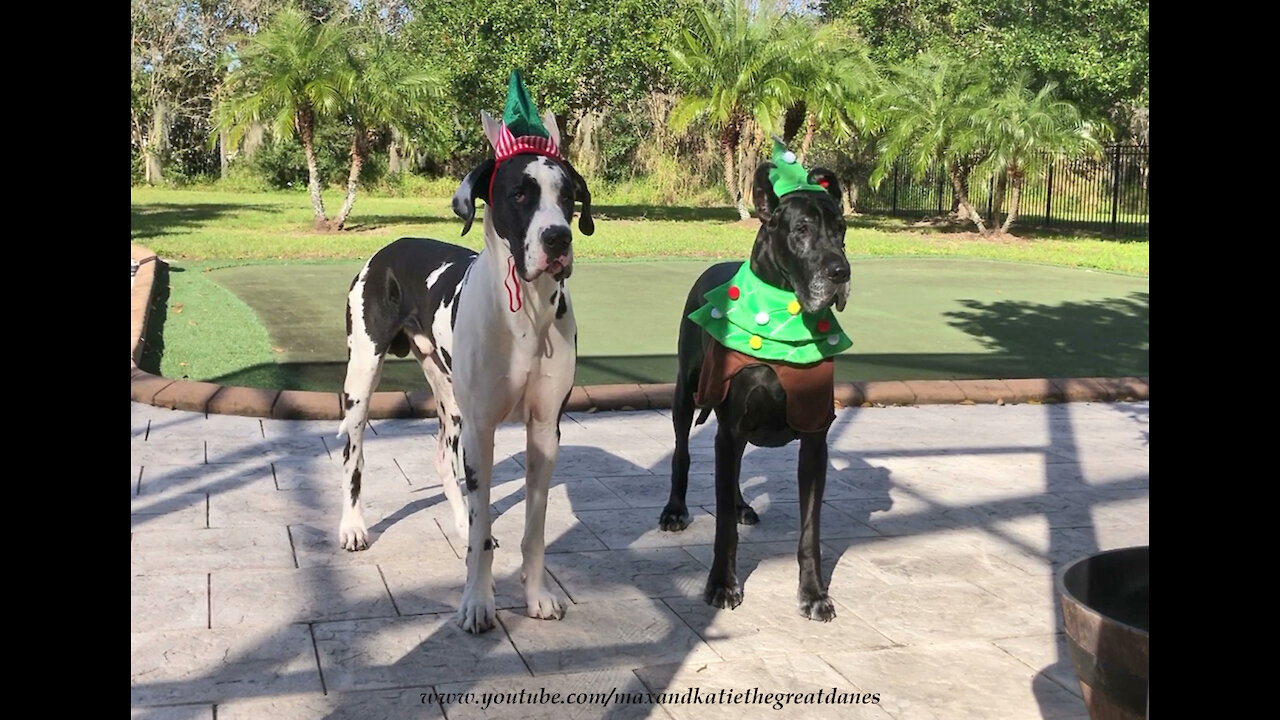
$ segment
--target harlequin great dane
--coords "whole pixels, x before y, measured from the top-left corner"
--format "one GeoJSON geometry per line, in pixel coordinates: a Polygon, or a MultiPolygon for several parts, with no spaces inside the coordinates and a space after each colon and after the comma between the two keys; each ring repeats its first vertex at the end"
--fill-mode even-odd
{"type": "MultiPolygon", "coordinates": [[[[496,425],[505,421],[522,421],[527,427],[526,525],[522,545],[525,594],[529,616],[556,620],[564,615],[564,604],[544,583],[544,527],[547,491],[559,448],[559,419],[575,378],[576,326],[567,285],[573,262],[571,223],[576,199],[583,202],[579,228],[586,236],[594,232],[588,187],[573,167],[556,155],[516,154],[499,162],[489,158],[467,174],[452,200],[453,211],[464,221],[464,236],[473,224],[476,198],[486,199],[482,252],[430,239],[401,238],[373,255],[351,284],[347,306],[348,367],[343,392],[345,415],[338,433],[349,436],[344,451],[343,511],[339,531],[340,545],[350,551],[366,549],[368,541],[360,500],[364,432],[370,399],[387,353],[416,356],[436,398],[440,429],[436,464],[458,533],[467,543],[467,579],[456,621],[470,633],[491,629],[496,617],[491,563],[497,543],[491,536],[490,495],[496,425]]],[[[504,127],[485,112],[481,119],[490,142],[498,147],[504,127]]],[[[550,113],[543,119],[555,148],[560,134],[550,113]]]]}

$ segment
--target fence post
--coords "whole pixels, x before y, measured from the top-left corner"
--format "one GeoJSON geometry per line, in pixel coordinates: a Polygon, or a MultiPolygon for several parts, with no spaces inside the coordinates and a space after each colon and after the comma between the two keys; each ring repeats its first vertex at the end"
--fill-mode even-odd
{"type": "Polygon", "coordinates": [[[1112,208],[1111,217],[1111,231],[1113,235],[1117,233],[1120,177],[1120,147],[1118,144],[1114,146],[1113,169],[1112,208]]]}
{"type": "Polygon", "coordinates": [[[989,181],[989,187],[987,209],[987,217],[990,221],[993,207],[994,189],[994,174],[989,181]]]}
{"type": "Polygon", "coordinates": [[[937,180],[937,188],[938,208],[937,212],[938,216],[941,216],[943,212],[943,178],[942,173],[938,173],[937,180]]]}
{"type": "Polygon", "coordinates": [[[899,162],[894,162],[894,180],[891,215],[896,215],[898,207],[899,166],[899,162]]]}
{"type": "Polygon", "coordinates": [[[1050,157],[1047,179],[1046,199],[1045,222],[1046,227],[1051,225],[1052,219],[1051,211],[1052,207],[1054,169],[1056,162],[1056,157],[1050,157]]]}

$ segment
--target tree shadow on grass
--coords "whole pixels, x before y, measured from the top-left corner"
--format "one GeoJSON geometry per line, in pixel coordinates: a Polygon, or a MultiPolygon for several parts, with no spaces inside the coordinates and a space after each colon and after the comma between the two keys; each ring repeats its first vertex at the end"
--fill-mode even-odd
{"type": "Polygon", "coordinates": [[[178,233],[187,233],[196,227],[206,225],[225,216],[242,214],[249,211],[270,212],[278,210],[275,206],[255,204],[232,204],[226,203],[206,204],[147,203],[140,205],[131,203],[131,240],[136,242],[160,236],[178,233]]]}
{"type": "MultiPolygon", "coordinates": [[[[1149,242],[1149,226],[1121,225],[1114,233],[1110,222],[1074,222],[1069,226],[1051,226],[1028,224],[1033,221],[1029,219],[1024,222],[1017,222],[1008,234],[987,236],[992,240],[1022,240],[1075,238],[1122,243],[1149,242]]],[[[849,228],[872,229],[887,232],[909,232],[945,235],[977,233],[976,227],[972,222],[956,220],[950,216],[927,213],[892,215],[873,213],[866,213],[846,218],[849,228]]]]}
{"type": "Polygon", "coordinates": [[[1000,354],[1024,358],[1028,363],[1051,367],[1066,365],[1080,368],[1074,375],[1147,374],[1149,366],[1149,292],[1134,292],[1125,297],[1050,305],[1018,301],[984,303],[974,300],[961,301],[966,310],[947,313],[951,325],[979,339],[983,345],[1000,354]],[[1091,368],[1097,368],[1099,372],[1086,372],[1091,368]]]}
{"type": "Polygon", "coordinates": [[[593,216],[599,219],[626,220],[693,221],[707,221],[730,222],[739,220],[736,210],[731,207],[704,207],[645,205],[638,204],[618,205],[605,204],[592,206],[593,216]]]}
{"type": "MultiPolygon", "coordinates": [[[[358,215],[345,225],[343,232],[351,233],[370,232],[384,229],[390,226],[419,225],[442,223],[457,223],[457,219],[451,214],[419,214],[413,215],[403,214],[401,215],[358,215]]],[[[459,225],[458,229],[459,233],[461,229],[459,225]]]]}

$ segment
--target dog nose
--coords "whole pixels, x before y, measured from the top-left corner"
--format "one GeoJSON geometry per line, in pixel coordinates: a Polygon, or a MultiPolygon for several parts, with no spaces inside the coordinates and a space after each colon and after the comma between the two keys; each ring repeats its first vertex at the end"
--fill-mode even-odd
{"type": "Polygon", "coordinates": [[[847,261],[842,258],[829,261],[826,266],[826,276],[833,282],[839,284],[847,282],[850,278],[850,267],[847,261]]]}
{"type": "Polygon", "coordinates": [[[566,226],[554,226],[543,230],[542,235],[542,241],[547,250],[554,254],[562,254],[568,250],[572,237],[570,229],[566,226]]]}

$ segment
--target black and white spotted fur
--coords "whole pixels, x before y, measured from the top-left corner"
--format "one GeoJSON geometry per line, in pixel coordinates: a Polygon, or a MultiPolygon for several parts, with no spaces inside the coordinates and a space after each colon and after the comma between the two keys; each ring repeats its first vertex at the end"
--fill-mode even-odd
{"type": "MultiPolygon", "coordinates": [[[[436,465],[454,516],[456,530],[467,546],[467,582],[456,620],[468,632],[484,632],[495,624],[492,561],[497,544],[490,534],[490,484],[494,459],[494,431],[501,421],[523,422],[527,431],[526,524],[522,545],[525,591],[529,616],[550,619],[563,617],[565,603],[544,585],[544,526],[547,493],[559,446],[559,418],[573,382],[576,358],[576,326],[566,280],[572,272],[572,222],[575,199],[584,203],[579,226],[584,235],[593,233],[589,190],[569,162],[531,154],[514,156],[498,165],[490,158],[466,175],[453,199],[453,209],[471,229],[477,197],[488,199],[483,221],[485,247],[481,253],[437,240],[406,238],[395,241],[371,257],[352,283],[347,300],[348,365],[343,394],[345,413],[339,432],[348,436],[344,452],[343,511],[338,535],[343,549],[364,550],[369,541],[360,503],[364,433],[370,400],[387,353],[418,358],[435,397],[440,426],[436,465]]],[[[499,124],[483,113],[485,131],[493,142],[499,124]]],[[[553,116],[543,121],[560,144],[553,116]]]]}

